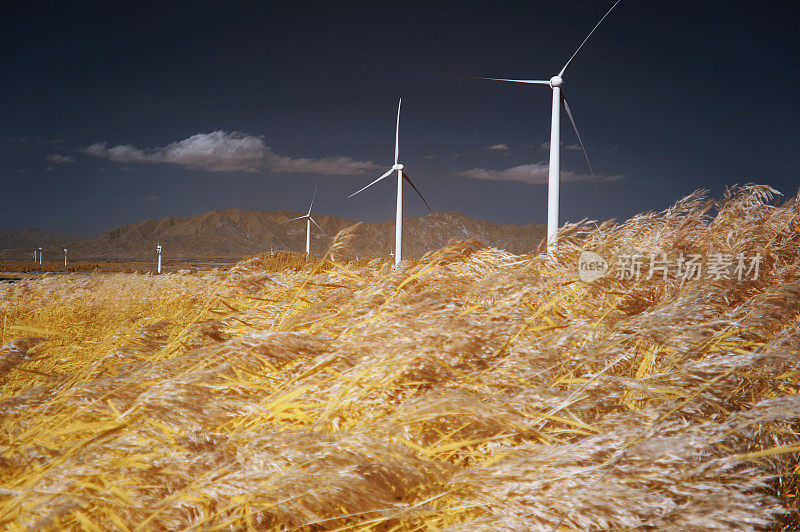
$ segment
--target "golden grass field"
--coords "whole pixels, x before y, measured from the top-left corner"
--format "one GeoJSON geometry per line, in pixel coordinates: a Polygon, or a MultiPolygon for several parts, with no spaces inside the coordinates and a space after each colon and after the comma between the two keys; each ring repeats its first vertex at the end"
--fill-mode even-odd
{"type": "Polygon", "coordinates": [[[145,274],[63,275],[0,285],[4,321],[0,369],[0,529],[168,530],[269,529],[280,530],[714,530],[796,529],[800,406],[800,207],[796,198],[777,203],[768,187],[735,188],[719,203],[694,193],[663,213],[642,214],[623,224],[576,224],[563,228],[557,257],[520,256],[462,241],[391,270],[386,261],[347,262],[347,243],[358,237],[357,228],[339,233],[326,259],[259,256],[241,262],[227,272],[154,275],[145,274]],[[577,279],[576,261],[584,248],[610,259],[626,252],[763,255],[759,278],[617,280],[613,274],[589,284],[577,279]]]}

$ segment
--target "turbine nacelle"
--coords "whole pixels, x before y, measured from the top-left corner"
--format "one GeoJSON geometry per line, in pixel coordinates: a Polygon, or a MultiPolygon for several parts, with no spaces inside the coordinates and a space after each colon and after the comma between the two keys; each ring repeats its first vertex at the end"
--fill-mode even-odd
{"type": "Polygon", "coordinates": [[[554,88],[557,87],[561,87],[563,84],[563,79],[558,75],[552,77],[549,81],[550,86],[554,88]]]}
{"type": "Polygon", "coordinates": [[[399,163],[397,163],[392,166],[392,170],[398,170],[402,171],[404,169],[404,165],[399,163]]]}

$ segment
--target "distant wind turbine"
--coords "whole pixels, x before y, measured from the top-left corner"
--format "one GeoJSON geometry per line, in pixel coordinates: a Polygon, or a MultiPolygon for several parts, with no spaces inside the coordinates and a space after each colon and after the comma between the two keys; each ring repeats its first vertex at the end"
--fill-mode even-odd
{"type": "Polygon", "coordinates": [[[65,247],[63,248],[64,254],[64,265],[66,268],[67,264],[67,248],[65,247]]]}
{"type": "Polygon", "coordinates": [[[381,180],[389,176],[393,171],[397,170],[397,197],[396,210],[395,245],[394,263],[397,265],[402,261],[402,223],[403,219],[402,210],[402,184],[404,179],[408,182],[417,193],[430,211],[430,206],[421,194],[410,178],[404,171],[404,165],[399,163],[399,122],[402,99],[400,99],[398,106],[397,117],[394,165],[384,174],[376,179],[372,182],[349,196],[352,197],[381,180]]]}
{"type": "Polygon", "coordinates": [[[42,247],[40,247],[38,248],[39,256],[39,263],[41,266],[42,262],[42,247]]]}
{"type": "Polygon", "coordinates": [[[160,244],[160,241],[157,241],[157,273],[160,274],[161,272],[161,266],[162,262],[161,258],[162,248],[160,244]]]}
{"type": "Polygon", "coordinates": [[[557,232],[559,224],[560,159],[560,110],[562,103],[575,132],[592,176],[594,176],[588,156],[568,104],[563,94],[563,76],[575,58],[595,31],[621,0],[617,0],[595,26],[563,67],[559,73],[548,80],[529,80],[477,77],[477,79],[483,79],[507,82],[550,86],[553,92],[551,126],[550,153],[548,183],[548,213],[547,238],[548,254],[557,248],[557,232]]]}
{"type": "Polygon", "coordinates": [[[307,224],[306,245],[306,255],[309,256],[310,254],[311,230],[311,223],[318,227],[326,236],[329,236],[325,232],[317,223],[311,216],[313,205],[317,191],[316,186],[313,197],[307,213],[304,215],[282,222],[282,224],[301,219],[306,219],[307,224]]]}

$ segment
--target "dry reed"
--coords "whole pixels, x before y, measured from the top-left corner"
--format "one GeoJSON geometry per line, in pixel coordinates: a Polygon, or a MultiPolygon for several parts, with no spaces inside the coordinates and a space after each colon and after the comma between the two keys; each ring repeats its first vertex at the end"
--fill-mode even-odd
{"type": "Polygon", "coordinates": [[[0,358],[0,526],[10,529],[220,529],[337,530],[776,529],[797,527],[800,307],[800,211],[797,198],[776,204],[770,188],[752,185],[733,189],[717,204],[696,192],[665,212],[642,214],[622,224],[584,222],[563,228],[557,257],[516,256],[472,241],[460,242],[391,270],[385,261],[347,262],[350,231],[336,238],[336,261],[287,255],[254,257],[227,271],[204,274],[65,276],[0,286],[7,318],[0,358]],[[586,248],[612,261],[628,253],[762,255],[758,279],[618,279],[612,274],[588,284],[577,279],[576,261],[586,248]]]}

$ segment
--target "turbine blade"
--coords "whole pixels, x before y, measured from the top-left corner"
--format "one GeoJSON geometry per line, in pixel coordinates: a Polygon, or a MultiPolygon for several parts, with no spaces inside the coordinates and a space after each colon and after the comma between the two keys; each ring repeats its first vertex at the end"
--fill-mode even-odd
{"type": "Polygon", "coordinates": [[[405,180],[410,184],[420,197],[425,204],[428,209],[432,212],[432,211],[428,203],[422,195],[418,188],[416,187],[409,177],[405,172],[402,172],[402,175],[405,180]]]}
{"type": "Polygon", "coordinates": [[[400,111],[402,100],[402,98],[400,98],[398,106],[397,118],[396,131],[395,156],[394,161],[397,165],[399,156],[399,129],[400,111]]]}
{"type": "Polygon", "coordinates": [[[317,223],[313,218],[309,217],[309,219],[326,237],[329,236],[317,223]]]}
{"type": "Polygon", "coordinates": [[[311,203],[307,214],[309,214],[310,215],[313,205],[317,191],[317,185],[315,185],[315,189],[314,193],[312,197],[311,203]]]}
{"type": "Polygon", "coordinates": [[[369,187],[388,176],[393,172],[393,169],[389,169],[387,172],[369,184],[350,195],[347,197],[352,197],[369,187]]]}
{"type": "Polygon", "coordinates": [[[569,106],[562,92],[562,102],[568,117],[572,125],[575,132],[584,155],[589,169],[592,176],[594,175],[589,159],[588,154],[585,148],[575,122],[569,106]]]}
{"type": "Polygon", "coordinates": [[[471,76],[463,75],[462,77],[473,79],[477,79],[498,81],[515,83],[528,84],[546,85],[550,85],[550,81],[540,80],[530,80],[512,79],[498,78],[475,76],[471,76]]]}
{"type": "Polygon", "coordinates": [[[309,215],[303,215],[301,216],[281,222],[281,224],[284,224],[289,222],[306,218],[309,215]]]}
{"type": "Polygon", "coordinates": [[[617,5],[621,0],[617,0],[600,20],[591,31],[578,48],[569,59],[560,72],[558,77],[562,77],[573,60],[583,47],[595,31],[603,21],[611,12],[617,5]]]}

